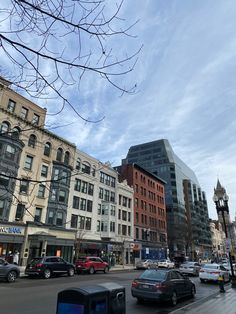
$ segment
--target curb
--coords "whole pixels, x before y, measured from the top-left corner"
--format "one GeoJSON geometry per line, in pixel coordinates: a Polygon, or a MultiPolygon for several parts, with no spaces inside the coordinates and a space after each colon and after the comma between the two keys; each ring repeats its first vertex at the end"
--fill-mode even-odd
{"type": "MultiPolygon", "coordinates": [[[[170,314],[185,314],[186,312],[190,312],[192,308],[196,309],[197,306],[208,301],[209,300],[214,298],[221,293],[218,291],[204,298],[201,298],[201,299],[190,304],[188,304],[184,306],[183,307],[170,312],[170,314]]],[[[230,289],[232,287],[228,286],[224,288],[226,291],[230,289]]]]}

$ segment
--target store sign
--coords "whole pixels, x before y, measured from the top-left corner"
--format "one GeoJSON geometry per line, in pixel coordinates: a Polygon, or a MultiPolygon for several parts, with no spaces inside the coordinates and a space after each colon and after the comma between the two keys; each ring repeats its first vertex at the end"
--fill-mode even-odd
{"type": "Polygon", "coordinates": [[[23,228],[17,227],[10,227],[0,226],[0,234],[11,234],[22,235],[23,233],[23,228]]]}
{"type": "Polygon", "coordinates": [[[141,244],[137,243],[131,243],[130,245],[130,249],[134,251],[137,251],[141,250],[141,244]]]}

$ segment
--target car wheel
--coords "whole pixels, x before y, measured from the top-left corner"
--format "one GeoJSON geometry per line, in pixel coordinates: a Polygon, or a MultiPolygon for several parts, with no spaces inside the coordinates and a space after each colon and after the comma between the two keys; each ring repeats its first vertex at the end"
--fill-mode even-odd
{"type": "Polygon", "coordinates": [[[104,268],[104,273],[108,273],[109,269],[107,266],[104,268]]]}
{"type": "Polygon", "coordinates": [[[70,277],[74,276],[75,272],[74,268],[70,268],[68,271],[68,276],[70,276],[70,277]]]}
{"type": "Polygon", "coordinates": [[[43,273],[44,280],[45,279],[49,279],[51,276],[51,270],[49,269],[45,269],[43,273]]]}
{"type": "Polygon", "coordinates": [[[171,303],[173,307],[174,306],[177,304],[177,295],[175,291],[173,291],[171,299],[171,303]]]}
{"type": "Polygon", "coordinates": [[[194,298],[196,293],[196,290],[194,286],[192,286],[191,289],[191,293],[190,294],[192,298],[194,298]]]}
{"type": "Polygon", "coordinates": [[[93,268],[92,266],[89,270],[89,274],[94,274],[95,272],[94,266],[93,268]]]}
{"type": "Polygon", "coordinates": [[[11,271],[7,274],[7,278],[6,278],[9,283],[15,282],[15,281],[17,277],[17,273],[15,271],[11,271]]]}

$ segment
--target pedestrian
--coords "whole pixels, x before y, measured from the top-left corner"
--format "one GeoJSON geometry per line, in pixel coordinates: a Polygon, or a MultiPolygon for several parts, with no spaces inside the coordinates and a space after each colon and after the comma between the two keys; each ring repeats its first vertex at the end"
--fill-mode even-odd
{"type": "Polygon", "coordinates": [[[222,274],[221,273],[218,277],[218,281],[220,292],[223,293],[225,292],[224,285],[224,278],[222,274]]]}
{"type": "Polygon", "coordinates": [[[19,252],[17,251],[16,250],[13,256],[13,264],[18,265],[19,261],[19,252]]]}

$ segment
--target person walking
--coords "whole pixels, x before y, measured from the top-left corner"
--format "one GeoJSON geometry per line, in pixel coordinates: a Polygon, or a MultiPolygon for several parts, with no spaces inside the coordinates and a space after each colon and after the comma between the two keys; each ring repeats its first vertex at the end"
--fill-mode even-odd
{"type": "Polygon", "coordinates": [[[19,252],[17,251],[16,250],[13,256],[13,264],[18,265],[19,261],[19,252]]]}

